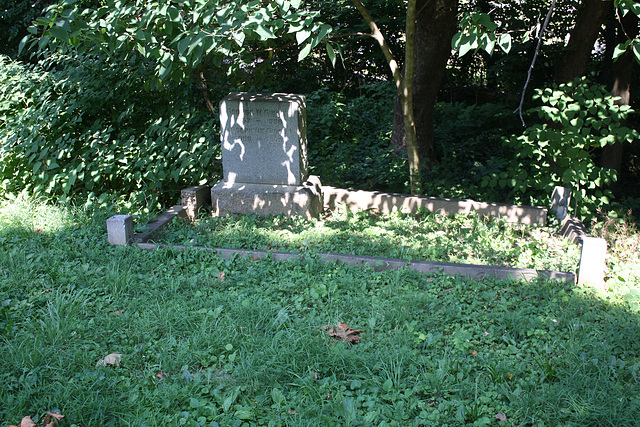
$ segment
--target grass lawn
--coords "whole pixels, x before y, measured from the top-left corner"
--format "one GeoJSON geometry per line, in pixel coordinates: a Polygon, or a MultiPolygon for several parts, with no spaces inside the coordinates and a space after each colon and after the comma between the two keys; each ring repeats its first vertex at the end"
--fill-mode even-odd
{"type": "MultiPolygon", "coordinates": [[[[635,426],[640,416],[640,325],[634,291],[639,293],[637,253],[624,257],[611,250],[609,290],[599,292],[558,282],[474,281],[437,275],[427,276],[405,270],[382,272],[315,261],[312,255],[303,261],[276,263],[268,259],[220,259],[205,251],[141,250],[135,247],[110,247],[106,240],[106,212],[93,212],[15,200],[0,206],[0,425],[19,424],[24,415],[40,421],[47,411],[60,410],[64,426],[223,426],[262,425],[283,426],[556,425],[635,426]],[[339,321],[362,331],[359,344],[351,344],[331,338],[323,326],[335,326],[339,321]],[[121,355],[119,365],[98,362],[114,352],[121,355]]],[[[410,246],[416,229],[402,236],[402,217],[373,219],[364,214],[346,221],[343,236],[332,241],[330,251],[373,254],[375,237],[363,249],[348,237],[376,227],[394,229],[417,254],[421,245],[410,246]]],[[[281,241],[246,229],[231,240],[238,240],[281,241]]],[[[280,228],[295,237],[303,232],[293,222],[280,228]]],[[[395,239],[382,254],[394,256],[390,248],[401,249],[395,239]]],[[[294,242],[300,251],[316,243],[294,242]]],[[[230,225],[218,229],[223,235],[230,225]]]]}
{"type": "Polygon", "coordinates": [[[476,214],[450,216],[422,214],[417,216],[398,213],[387,215],[371,211],[351,212],[335,211],[318,220],[278,216],[266,217],[251,215],[214,218],[205,213],[194,223],[185,220],[174,222],[154,239],[159,242],[177,245],[190,245],[214,247],[313,253],[322,252],[332,252],[383,257],[489,265],[495,265],[575,272],[579,263],[579,249],[568,241],[556,237],[556,227],[528,227],[521,224],[510,224],[501,219],[480,217],[476,214]]]}

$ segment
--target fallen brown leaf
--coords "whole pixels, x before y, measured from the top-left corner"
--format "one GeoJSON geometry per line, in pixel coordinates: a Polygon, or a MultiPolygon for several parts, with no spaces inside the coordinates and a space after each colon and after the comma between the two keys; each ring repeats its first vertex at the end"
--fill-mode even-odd
{"type": "Polygon", "coordinates": [[[298,414],[295,410],[289,409],[288,412],[289,415],[298,415],[298,414]]]}
{"type": "Polygon", "coordinates": [[[163,379],[167,378],[167,374],[161,371],[158,371],[155,376],[159,379],[163,379]]]}
{"type": "Polygon", "coordinates": [[[335,328],[327,325],[323,326],[322,329],[326,330],[329,336],[333,337],[339,340],[343,340],[353,344],[357,344],[361,338],[360,333],[364,332],[364,330],[355,330],[349,327],[343,322],[339,322],[335,328]]]}
{"type": "Polygon", "coordinates": [[[501,421],[507,421],[507,417],[506,414],[502,413],[499,413],[495,415],[495,418],[501,421]]]}
{"type": "Polygon", "coordinates": [[[225,272],[223,271],[221,271],[216,277],[222,282],[224,283],[225,281],[225,272]]]}
{"type": "Polygon", "coordinates": [[[45,427],[54,427],[58,424],[56,423],[60,421],[64,418],[64,416],[57,412],[48,412],[46,416],[44,418],[45,427]]]}
{"type": "Polygon", "coordinates": [[[22,419],[20,424],[18,426],[10,425],[10,427],[37,427],[37,425],[33,422],[29,416],[27,416],[22,419]]]}
{"type": "Polygon", "coordinates": [[[96,364],[96,366],[108,366],[108,365],[112,366],[119,367],[122,355],[118,353],[112,353],[99,360],[96,364]]]}

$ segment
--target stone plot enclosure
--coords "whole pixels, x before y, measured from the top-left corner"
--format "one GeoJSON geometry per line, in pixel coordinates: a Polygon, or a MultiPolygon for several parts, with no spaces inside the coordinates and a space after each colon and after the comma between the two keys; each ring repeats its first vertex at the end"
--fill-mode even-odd
{"type": "MultiPolygon", "coordinates": [[[[576,283],[576,277],[573,273],[498,266],[464,264],[445,262],[417,261],[409,262],[403,259],[394,259],[381,257],[359,256],[345,254],[321,253],[318,258],[326,262],[337,261],[352,265],[368,266],[378,270],[409,268],[426,274],[440,272],[446,274],[466,277],[479,280],[485,277],[492,277],[500,279],[522,279],[529,280],[537,278],[555,279],[569,283],[576,283]]],[[[155,232],[177,217],[188,217],[193,219],[195,213],[208,204],[209,186],[189,187],[182,191],[182,205],[176,205],[148,224],[149,231],[133,235],[133,218],[128,215],[117,215],[107,221],[109,243],[117,245],[134,244],[143,249],[153,249],[167,246],[147,243],[155,232]]],[[[255,250],[245,250],[199,247],[178,247],[173,248],[180,250],[201,250],[214,251],[220,256],[250,256],[257,257],[272,256],[275,261],[305,257],[301,254],[270,252],[255,250]]],[[[603,271],[586,268],[584,262],[581,262],[581,282],[597,285],[593,278],[603,277],[603,271]]],[[[457,200],[447,200],[447,208],[451,208],[453,213],[468,213],[468,209],[457,200]]],[[[589,246],[583,246],[582,259],[592,265],[602,265],[584,251],[590,252],[589,246]]],[[[526,225],[530,212],[523,209],[515,209],[514,219],[518,219],[518,215],[522,216],[526,225]]],[[[488,215],[497,215],[501,212],[486,211],[488,215]]],[[[330,194],[325,196],[325,203],[329,202],[330,194]]],[[[374,204],[377,199],[373,197],[369,202],[374,204]]],[[[604,254],[598,253],[599,257],[604,261],[604,254]]],[[[546,216],[546,208],[530,208],[544,210],[546,216]]],[[[356,197],[363,197],[360,193],[356,197]]],[[[402,195],[393,195],[394,198],[402,195]]]]}

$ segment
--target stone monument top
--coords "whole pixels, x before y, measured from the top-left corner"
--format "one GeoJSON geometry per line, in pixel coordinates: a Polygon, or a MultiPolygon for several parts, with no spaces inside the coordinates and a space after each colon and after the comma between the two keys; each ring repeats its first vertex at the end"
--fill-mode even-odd
{"type": "Polygon", "coordinates": [[[298,186],[303,184],[308,177],[306,122],[306,103],[303,95],[277,93],[269,94],[260,94],[240,92],[228,94],[220,103],[221,135],[224,181],[229,184],[241,183],[291,185],[298,186]]]}

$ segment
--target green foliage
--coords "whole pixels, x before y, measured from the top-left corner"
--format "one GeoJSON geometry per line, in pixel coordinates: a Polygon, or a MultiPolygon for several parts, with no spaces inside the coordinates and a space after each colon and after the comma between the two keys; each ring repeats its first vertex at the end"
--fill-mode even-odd
{"type": "Polygon", "coordinates": [[[41,1],[35,2],[31,0],[0,0],[0,54],[8,55],[13,57],[17,54],[19,41],[27,34],[27,29],[31,24],[34,19],[40,15],[46,6],[45,2],[41,1]]]}
{"type": "MultiPolygon", "coordinates": [[[[76,0],[62,0],[47,9],[46,15],[37,19],[30,30],[31,36],[39,36],[32,40],[40,49],[47,47],[64,51],[75,49],[84,54],[99,54],[105,52],[126,62],[143,60],[154,69],[154,78],[148,82],[153,88],[168,80],[183,81],[206,63],[233,75],[243,68],[255,66],[256,56],[253,51],[259,50],[264,54],[276,44],[294,40],[301,48],[297,58],[302,61],[332,31],[330,26],[316,22],[317,12],[306,10],[300,0],[277,0],[263,4],[258,1],[247,2],[238,0],[219,2],[188,0],[177,3],[166,0],[107,0],[100,2],[99,7],[87,8],[76,0]]],[[[21,44],[28,43],[29,36],[21,44]]]]}
{"type": "MultiPolygon", "coordinates": [[[[637,62],[640,63],[640,38],[636,36],[632,39],[629,39],[617,45],[614,50],[613,55],[614,61],[618,58],[630,48],[633,55],[637,62]]],[[[614,6],[618,8],[623,17],[630,12],[640,17],[640,4],[632,0],[614,0],[614,6]]]]}
{"type": "Polygon", "coordinates": [[[16,193],[22,191],[64,198],[79,195],[90,198],[98,195],[102,200],[109,195],[129,195],[153,209],[159,200],[166,202],[172,191],[212,179],[218,171],[213,165],[220,152],[220,145],[215,136],[218,122],[210,113],[191,102],[195,96],[186,85],[175,85],[160,91],[149,92],[142,89],[146,76],[121,64],[113,66],[96,59],[54,56],[39,66],[24,66],[0,56],[0,184],[3,192],[16,193]]]}
{"type": "Polygon", "coordinates": [[[500,104],[469,105],[462,103],[449,103],[441,102],[436,104],[434,115],[434,135],[441,162],[432,166],[424,175],[425,194],[438,197],[467,198],[498,202],[508,201],[508,193],[499,189],[481,188],[482,177],[502,170],[507,167],[508,161],[513,155],[510,149],[502,144],[503,134],[516,130],[517,122],[511,110],[500,104]]]}
{"type": "Polygon", "coordinates": [[[405,191],[406,187],[404,159],[394,154],[389,145],[395,90],[392,83],[386,82],[361,87],[361,95],[349,100],[342,94],[322,89],[307,95],[308,141],[311,172],[320,176],[324,185],[370,190],[393,191],[405,191]]]}
{"type": "Polygon", "coordinates": [[[632,111],[628,105],[616,105],[616,98],[610,95],[603,86],[594,85],[584,78],[556,87],[536,91],[535,99],[539,99],[543,105],[532,109],[530,113],[536,113],[543,123],[528,127],[521,136],[511,136],[508,143],[516,150],[515,163],[505,171],[483,178],[483,186],[511,188],[519,202],[547,205],[554,186],[570,187],[573,191],[574,215],[583,218],[593,217],[598,208],[605,208],[610,202],[613,193],[605,187],[616,179],[616,171],[595,166],[594,155],[603,147],[617,143],[630,142],[638,137],[638,132],[620,125],[632,111]]]}
{"type": "Polygon", "coordinates": [[[490,55],[493,53],[497,44],[503,52],[507,53],[511,50],[512,42],[512,36],[508,33],[499,34],[495,31],[500,27],[491,19],[490,15],[485,13],[473,12],[464,14],[459,25],[461,29],[451,40],[452,49],[458,51],[459,56],[461,57],[472,51],[476,53],[480,50],[484,50],[490,55]]]}

